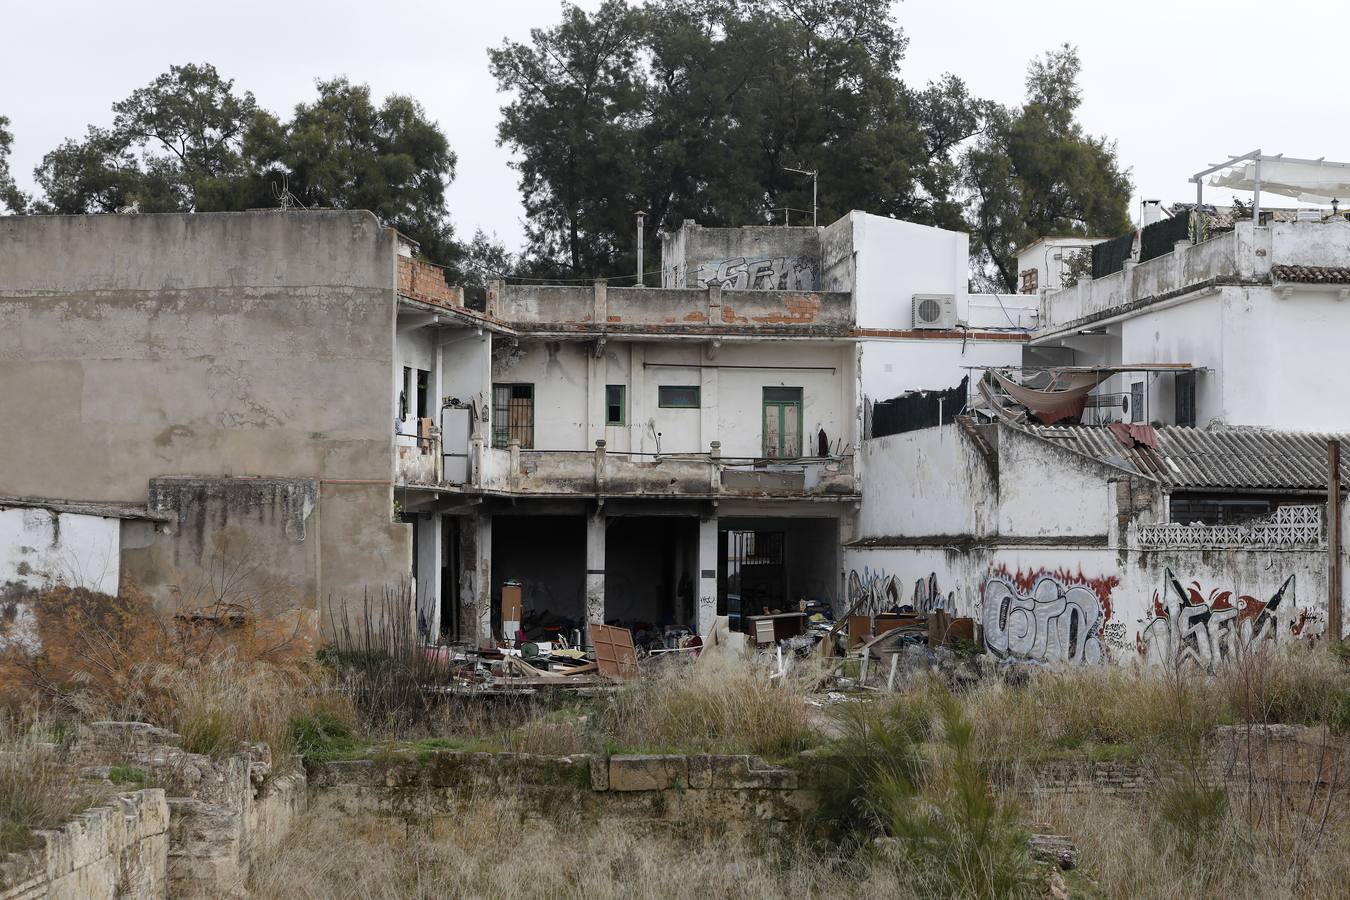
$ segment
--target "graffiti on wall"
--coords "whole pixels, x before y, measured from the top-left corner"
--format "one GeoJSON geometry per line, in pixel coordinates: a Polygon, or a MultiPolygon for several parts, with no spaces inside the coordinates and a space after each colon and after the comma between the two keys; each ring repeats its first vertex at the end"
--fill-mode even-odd
{"type": "Polygon", "coordinates": [[[801,256],[780,256],[776,257],[743,257],[703,262],[693,272],[693,284],[700,288],[718,284],[724,289],[795,290],[817,290],[817,263],[813,258],[801,256]]]}
{"type": "Polygon", "coordinates": [[[1092,579],[1065,571],[1010,572],[1001,566],[991,571],[982,591],[981,616],[986,650],[1001,658],[1026,662],[1078,664],[1101,663],[1107,658],[1103,642],[1103,627],[1111,612],[1111,591],[1120,583],[1116,575],[1092,579]]]}
{"type": "Polygon", "coordinates": [[[897,576],[889,575],[883,569],[871,570],[865,566],[860,574],[856,569],[851,571],[848,580],[848,595],[850,608],[856,608],[859,615],[875,615],[888,611],[910,611],[925,614],[939,609],[952,610],[955,606],[955,592],[942,593],[935,573],[916,581],[910,601],[906,604],[904,584],[897,576]]]}
{"type": "Polygon", "coordinates": [[[1191,663],[1210,673],[1216,665],[1257,642],[1275,639],[1284,621],[1294,636],[1301,635],[1311,619],[1309,611],[1295,612],[1295,576],[1291,574],[1266,601],[1227,590],[1212,589],[1206,596],[1197,580],[1186,588],[1169,568],[1165,571],[1163,588],[1153,594],[1151,616],[1141,635],[1136,638],[1138,652],[1152,663],[1191,663]]]}

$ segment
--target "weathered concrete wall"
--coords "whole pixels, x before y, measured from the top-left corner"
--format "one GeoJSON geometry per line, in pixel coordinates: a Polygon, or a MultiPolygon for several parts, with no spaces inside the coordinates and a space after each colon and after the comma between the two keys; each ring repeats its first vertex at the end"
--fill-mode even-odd
{"type": "Polygon", "coordinates": [[[670,288],[699,287],[717,284],[725,289],[792,290],[817,290],[821,283],[821,230],[815,227],[749,226],[735,228],[703,227],[688,219],[677,232],[663,236],[662,261],[662,286],[670,288]]]}
{"type": "Polygon", "coordinates": [[[60,828],[40,833],[42,847],[0,860],[0,900],[95,900],[99,898],[134,900],[157,900],[168,896],[167,866],[169,809],[162,788],[142,790],[112,799],[107,805],[92,809],[60,828]]]}
{"type": "Polygon", "coordinates": [[[316,637],[320,595],[319,483],[312,479],[246,478],[192,478],[179,476],[150,480],[149,509],[176,516],[176,524],[148,542],[129,542],[123,554],[125,572],[166,612],[181,612],[222,603],[237,606],[242,613],[275,617],[300,612],[296,622],[306,637],[316,637]]]}
{"type": "Polygon", "coordinates": [[[0,600],[8,594],[46,587],[58,582],[105,593],[117,593],[120,568],[120,537],[121,523],[119,519],[34,508],[0,508],[0,600]]]}
{"type": "Polygon", "coordinates": [[[827,293],[805,288],[771,289],[732,292],[705,288],[674,289],[603,286],[511,285],[498,288],[493,292],[495,313],[506,322],[533,330],[584,331],[620,331],[672,326],[691,333],[724,329],[766,332],[775,329],[806,334],[836,332],[853,324],[851,297],[848,293],[827,293]]]}
{"type": "Polygon", "coordinates": [[[372,812],[418,823],[452,815],[481,796],[509,792],[544,813],[574,818],[579,825],[602,818],[621,821],[637,829],[739,831],[750,835],[773,836],[800,826],[816,800],[799,771],[771,766],[749,756],[548,756],[437,751],[425,755],[394,754],[376,761],[340,762],[310,765],[310,807],[346,816],[372,812]]]}
{"type": "Polygon", "coordinates": [[[407,528],[390,529],[394,413],[389,385],[393,368],[396,236],[366,212],[297,211],[179,215],[0,218],[0,382],[8,399],[0,413],[0,494],[140,502],[151,478],[170,475],[304,478],[343,484],[338,509],[322,511],[321,518],[363,516],[356,547],[323,543],[324,593],[351,594],[398,579],[410,555],[407,528]]]}

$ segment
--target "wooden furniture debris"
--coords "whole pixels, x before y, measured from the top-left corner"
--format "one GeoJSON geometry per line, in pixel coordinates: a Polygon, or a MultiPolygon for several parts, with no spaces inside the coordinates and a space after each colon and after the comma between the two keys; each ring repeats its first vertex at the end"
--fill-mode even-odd
{"type": "MultiPolygon", "coordinates": [[[[792,612],[746,617],[751,627],[751,632],[755,637],[756,643],[772,643],[805,634],[807,629],[807,613],[798,611],[792,612]],[[767,641],[761,639],[761,624],[766,622],[772,629],[772,637],[767,641]]],[[[762,632],[767,635],[769,631],[762,632]]]]}
{"type": "Polygon", "coordinates": [[[608,677],[626,680],[638,677],[639,671],[631,631],[613,626],[590,624],[589,629],[590,642],[595,649],[596,663],[601,674],[608,677]]]}

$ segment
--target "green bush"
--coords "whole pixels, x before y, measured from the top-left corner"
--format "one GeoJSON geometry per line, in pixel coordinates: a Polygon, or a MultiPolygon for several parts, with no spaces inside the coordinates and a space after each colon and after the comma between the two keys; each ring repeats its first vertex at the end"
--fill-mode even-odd
{"type": "Polygon", "coordinates": [[[293,718],[290,723],[290,732],[295,752],[308,761],[323,762],[352,757],[359,751],[359,747],[347,722],[328,710],[316,709],[306,715],[293,718]]]}
{"type": "Polygon", "coordinates": [[[919,795],[901,781],[883,781],[879,788],[890,812],[889,831],[898,840],[897,851],[904,875],[919,897],[1019,898],[1039,896],[1040,890],[1036,870],[1027,850],[1025,833],[1017,823],[1018,810],[994,796],[987,772],[978,757],[973,727],[957,699],[948,694],[938,699],[942,729],[942,758],[925,790],[919,795]]]}

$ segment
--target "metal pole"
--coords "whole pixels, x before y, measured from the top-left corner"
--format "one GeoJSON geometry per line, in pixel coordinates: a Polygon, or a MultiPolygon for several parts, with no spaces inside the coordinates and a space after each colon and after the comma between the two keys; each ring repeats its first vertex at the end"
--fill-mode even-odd
{"type": "Polygon", "coordinates": [[[817,212],[818,208],[817,201],[818,170],[812,170],[813,188],[813,227],[817,227],[817,212]]]}
{"type": "Polygon", "coordinates": [[[645,211],[639,211],[637,214],[636,271],[636,287],[644,287],[644,233],[645,211]]]}
{"type": "Polygon", "coordinates": [[[1328,487],[1327,510],[1328,540],[1328,585],[1327,630],[1331,641],[1339,643],[1342,635],[1341,539],[1340,454],[1340,441],[1331,439],[1328,443],[1328,487]]]}
{"type": "Polygon", "coordinates": [[[1252,215],[1254,225],[1259,225],[1260,203],[1261,169],[1261,161],[1260,150],[1258,150],[1254,165],[1254,193],[1252,215]]]}

